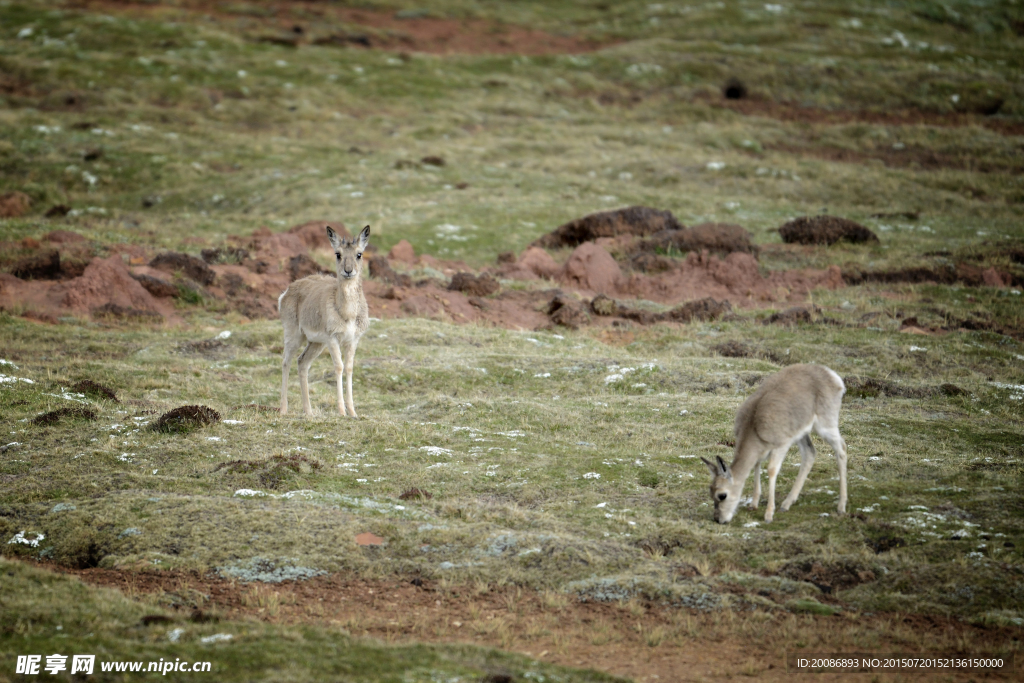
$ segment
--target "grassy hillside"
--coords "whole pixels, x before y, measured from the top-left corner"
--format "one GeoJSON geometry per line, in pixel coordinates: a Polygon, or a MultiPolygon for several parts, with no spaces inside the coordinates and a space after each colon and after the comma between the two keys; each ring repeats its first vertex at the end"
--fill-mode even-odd
{"type": "MultiPolygon", "coordinates": [[[[253,320],[209,298],[178,299],[179,324],[163,326],[69,317],[48,325],[0,311],[0,423],[9,435],[0,457],[0,532],[7,580],[0,586],[0,682],[12,676],[15,655],[102,646],[111,658],[204,657],[200,636],[231,632],[235,640],[215,644],[218,679],[361,680],[606,680],[454,641],[497,646],[587,668],[591,656],[554,634],[567,602],[618,604],[624,637],[579,625],[585,647],[636,643],[635,666],[680,656],[744,633],[755,649],[708,675],[761,674],[787,650],[1016,652],[1022,620],[1024,327],[1020,288],[873,282],[810,295],[816,322],[791,326],[763,325],[766,311],[740,303],[725,321],[516,331],[420,319],[375,319],[356,356],[354,421],[332,414],[333,374],[321,359],[310,374],[316,417],[278,416],[281,333],[277,320],[253,320]],[[741,511],[730,527],[713,524],[702,457],[730,456],[734,410],[766,375],[794,362],[824,362],[848,380],[841,425],[850,452],[850,515],[836,515],[836,469],[825,443],[799,502],[767,526],[759,513],[741,511]],[[396,632],[388,645],[364,638],[384,631],[334,625],[321,610],[285,623],[251,581],[336,574],[368,581],[425,581],[442,595],[471,600],[527,590],[551,623],[541,629],[510,603],[501,631],[468,607],[461,632],[423,621],[396,632]],[[150,590],[124,596],[81,585],[26,563],[241,583],[252,600],[173,645],[168,638],[193,605],[150,590]],[[179,434],[154,430],[160,413],[190,403],[217,409],[223,421],[179,434]],[[904,616],[956,626],[932,639],[897,625],[904,616]],[[113,389],[118,399],[71,388],[84,379],[113,389]],[[356,544],[365,531],[381,537],[383,546],[356,544]],[[174,619],[138,625],[151,612],[174,619]]],[[[198,251],[265,226],[276,231],[316,218],[370,226],[382,252],[405,238],[421,253],[480,267],[585,213],[634,203],[670,210],[685,223],[736,222],[754,233],[762,270],[835,266],[884,272],[966,263],[1018,273],[1024,225],[1024,5],[1014,2],[759,3],[532,2],[210,3],[0,3],[0,192],[25,192],[29,211],[0,221],[0,263],[10,264],[52,229],[78,231],[96,253],[198,251]],[[876,245],[784,246],[776,229],[790,217],[820,213],[854,218],[879,234],[876,245]],[[480,34],[494,37],[493,49],[455,49],[480,34]],[[746,90],[739,100],[722,96],[729,84],[746,90]]],[[[779,479],[784,496],[796,473],[793,454],[779,479]]]]}

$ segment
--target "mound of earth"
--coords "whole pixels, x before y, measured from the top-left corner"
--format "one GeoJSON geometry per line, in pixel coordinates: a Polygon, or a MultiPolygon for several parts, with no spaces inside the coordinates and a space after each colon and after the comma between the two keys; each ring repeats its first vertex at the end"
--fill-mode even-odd
{"type": "Polygon", "coordinates": [[[589,315],[580,301],[561,292],[557,292],[545,308],[553,324],[560,325],[572,329],[577,329],[589,322],[589,315]]]}
{"type": "Polygon", "coordinates": [[[75,419],[82,419],[92,421],[97,419],[97,415],[95,411],[89,408],[81,407],[64,407],[40,415],[32,420],[32,424],[45,426],[58,423],[62,418],[75,419]]]}
{"type": "Polygon", "coordinates": [[[542,248],[531,246],[516,260],[505,260],[501,262],[496,273],[500,277],[518,280],[553,279],[562,267],[542,248]]]}
{"type": "Polygon", "coordinates": [[[396,261],[411,265],[415,263],[416,259],[416,254],[411,244],[407,240],[403,239],[392,247],[387,256],[388,261],[396,261]]]}
{"type": "Polygon", "coordinates": [[[822,215],[811,217],[800,217],[787,222],[778,229],[783,241],[787,243],[832,245],[840,241],[855,243],[879,242],[878,237],[867,227],[848,219],[827,215],[822,215]]]}
{"type": "Polygon", "coordinates": [[[132,277],[137,281],[152,295],[159,298],[165,298],[178,296],[180,292],[177,286],[161,278],[142,273],[132,273],[132,277]]]}
{"type": "Polygon", "coordinates": [[[185,432],[195,428],[200,427],[220,421],[221,417],[218,412],[208,407],[199,405],[186,405],[167,412],[160,416],[153,426],[155,430],[165,432],[185,432]]]}
{"type": "Polygon", "coordinates": [[[342,222],[338,221],[329,221],[315,220],[290,228],[287,233],[297,236],[310,250],[331,250],[332,246],[327,236],[326,228],[331,227],[341,238],[351,239],[351,235],[342,222]]]}
{"type": "Polygon", "coordinates": [[[324,273],[329,274],[333,274],[329,270],[321,266],[309,256],[305,254],[300,254],[289,259],[288,266],[289,280],[293,281],[307,277],[311,275],[324,273]]]}
{"type": "Polygon", "coordinates": [[[72,391],[84,394],[91,397],[105,399],[117,403],[119,402],[114,391],[107,387],[92,380],[85,379],[75,383],[72,387],[72,391]]]}
{"type": "Polygon", "coordinates": [[[843,278],[849,285],[858,285],[866,282],[893,283],[932,283],[948,285],[959,284],[976,287],[986,286],[991,287],[1024,286],[1024,275],[991,266],[987,268],[968,263],[953,263],[938,264],[932,267],[922,266],[910,267],[897,270],[881,271],[864,268],[857,264],[847,264],[842,270],[843,278]]]}
{"type": "Polygon", "coordinates": [[[672,303],[709,297],[748,306],[772,302],[799,300],[818,286],[833,289],[845,286],[839,269],[836,265],[824,270],[807,269],[803,270],[774,271],[762,276],[757,262],[752,255],[736,251],[721,259],[705,251],[691,252],[674,269],[657,275],[633,274],[619,286],[619,293],[662,303],[672,303]]]}
{"type": "Polygon", "coordinates": [[[471,273],[465,272],[459,272],[454,275],[448,287],[448,291],[458,291],[471,296],[482,297],[491,295],[498,291],[500,284],[492,277],[486,273],[476,276],[471,273]]]}
{"type": "Polygon", "coordinates": [[[111,304],[126,309],[140,310],[162,315],[169,312],[167,304],[163,304],[145,289],[130,275],[120,255],[104,259],[96,258],[89,264],[82,276],[63,283],[64,294],[60,303],[66,308],[83,313],[111,304]]]}
{"type": "Polygon", "coordinates": [[[547,248],[575,247],[585,242],[600,238],[615,237],[623,235],[648,236],[665,230],[678,231],[683,227],[670,212],[642,206],[632,206],[626,208],[593,213],[560,226],[550,233],[533,242],[531,246],[547,248]]]}
{"type": "Polygon", "coordinates": [[[175,252],[166,252],[159,255],[150,261],[149,267],[172,274],[178,272],[182,273],[190,279],[204,286],[212,284],[216,276],[205,261],[183,253],[175,252]]]}
{"type": "Polygon", "coordinates": [[[412,280],[408,275],[397,273],[391,266],[388,258],[383,256],[372,256],[367,261],[368,275],[375,279],[388,284],[408,287],[412,285],[412,280]]]}
{"type": "Polygon", "coordinates": [[[752,235],[745,229],[739,225],[724,223],[703,223],[689,228],[662,231],[639,243],[633,248],[642,253],[667,252],[674,251],[685,252],[706,250],[713,253],[726,255],[733,252],[756,254],[758,249],[751,241],[752,235]]]}
{"type": "Polygon", "coordinates": [[[618,264],[606,250],[590,241],[577,246],[564,265],[555,275],[555,279],[574,289],[591,292],[610,294],[616,292],[623,280],[623,274],[618,264]]]}

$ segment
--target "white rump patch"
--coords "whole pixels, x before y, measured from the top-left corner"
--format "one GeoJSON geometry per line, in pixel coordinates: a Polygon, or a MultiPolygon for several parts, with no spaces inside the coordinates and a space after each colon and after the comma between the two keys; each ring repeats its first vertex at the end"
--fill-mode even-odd
{"type": "Polygon", "coordinates": [[[842,379],[836,372],[831,369],[826,367],[827,372],[836,380],[841,388],[844,394],[846,389],[844,383],[842,379]]]}

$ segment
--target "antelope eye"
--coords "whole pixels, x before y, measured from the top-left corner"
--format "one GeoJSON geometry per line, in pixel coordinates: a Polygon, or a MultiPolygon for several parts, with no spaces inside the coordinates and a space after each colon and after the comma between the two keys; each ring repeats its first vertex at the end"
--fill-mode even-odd
{"type": "Polygon", "coordinates": [[[727,499],[728,494],[723,492],[716,495],[718,501],[722,502],[723,501],[727,499]]]}
{"type": "Polygon", "coordinates": [[[357,253],[356,256],[357,260],[361,260],[362,256],[362,253],[357,253]]]}
{"type": "Polygon", "coordinates": [[[336,259],[340,261],[341,259],[341,255],[340,253],[336,253],[336,259]]]}

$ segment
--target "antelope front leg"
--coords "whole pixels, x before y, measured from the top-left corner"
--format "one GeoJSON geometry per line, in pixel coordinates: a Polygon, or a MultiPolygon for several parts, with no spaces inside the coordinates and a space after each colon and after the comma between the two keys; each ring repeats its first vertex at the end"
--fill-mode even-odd
{"type": "Polygon", "coordinates": [[[337,404],[339,413],[342,417],[346,415],[345,407],[343,399],[343,370],[345,369],[340,346],[336,339],[332,339],[328,346],[329,350],[334,366],[336,378],[337,404]]]}
{"type": "Polygon", "coordinates": [[[354,406],[352,388],[352,379],[354,364],[354,359],[356,348],[356,343],[352,342],[345,347],[345,372],[347,383],[347,404],[348,410],[352,417],[357,417],[354,406]]]}
{"type": "Polygon", "coordinates": [[[776,482],[786,451],[785,447],[771,451],[768,457],[768,497],[765,518],[765,522],[769,523],[773,521],[775,506],[775,496],[776,482]]]}

